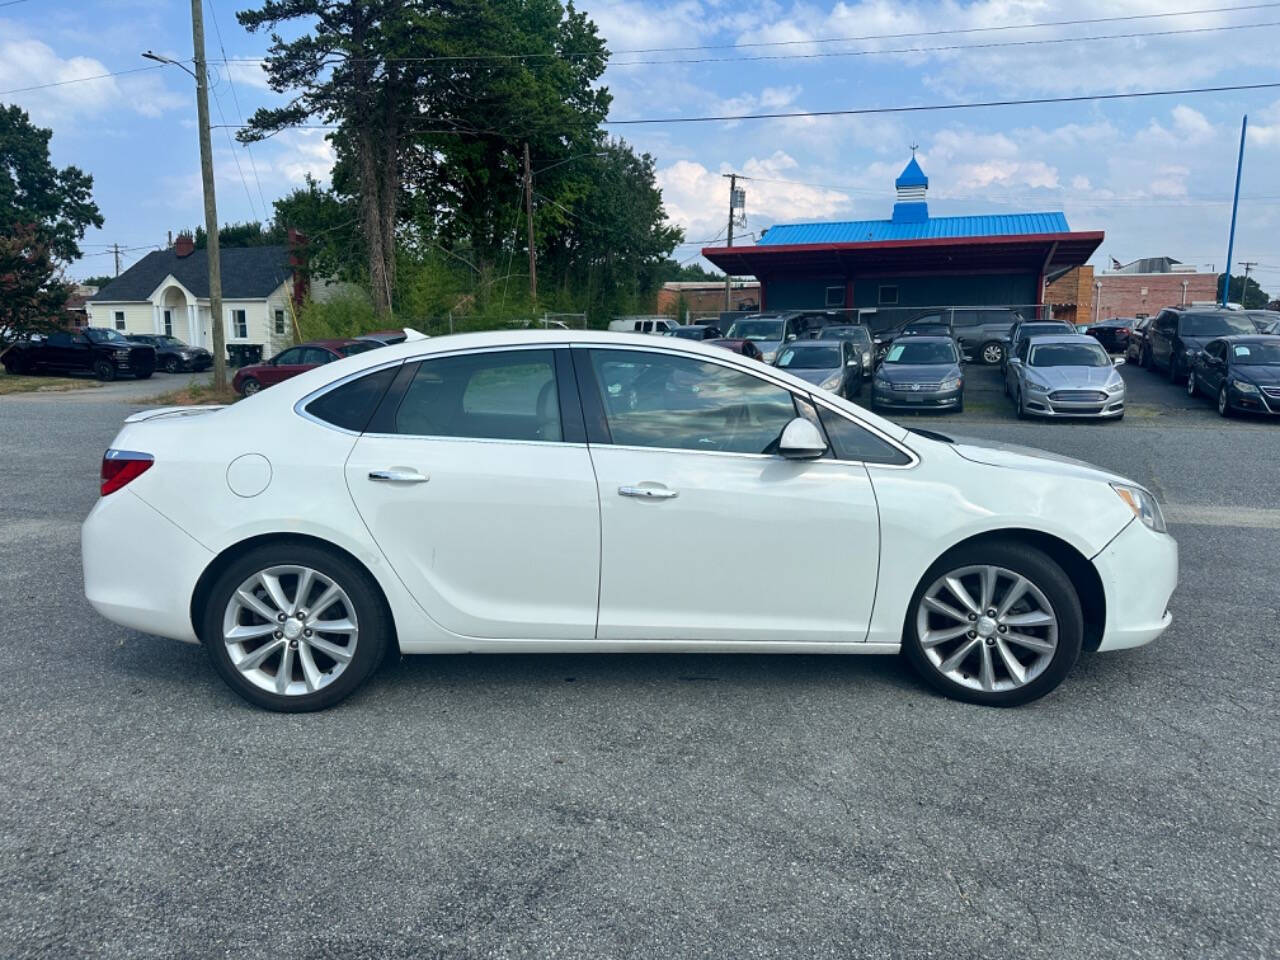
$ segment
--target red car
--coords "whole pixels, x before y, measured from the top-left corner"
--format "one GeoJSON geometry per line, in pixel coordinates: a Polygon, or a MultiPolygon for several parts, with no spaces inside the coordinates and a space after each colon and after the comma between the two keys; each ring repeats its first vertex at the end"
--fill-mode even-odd
{"type": "Polygon", "coordinates": [[[730,339],[722,338],[703,341],[709,345],[717,346],[756,360],[763,360],[762,352],[752,341],[744,339],[730,339]]]}
{"type": "Polygon", "coordinates": [[[369,340],[344,339],[312,341],[288,348],[269,360],[240,368],[236,373],[232,382],[233,388],[243,396],[251,396],[261,389],[298,375],[323,364],[378,348],[383,345],[369,340]]]}

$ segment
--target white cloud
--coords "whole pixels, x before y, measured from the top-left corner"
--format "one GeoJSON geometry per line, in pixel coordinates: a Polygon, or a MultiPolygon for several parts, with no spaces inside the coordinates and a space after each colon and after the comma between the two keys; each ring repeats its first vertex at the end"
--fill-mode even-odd
{"type": "Polygon", "coordinates": [[[294,130],[280,135],[276,140],[279,148],[274,161],[274,169],[281,174],[290,186],[302,184],[308,175],[324,184],[328,182],[337,157],[332,145],[325,137],[324,131],[312,130],[294,130]]]}

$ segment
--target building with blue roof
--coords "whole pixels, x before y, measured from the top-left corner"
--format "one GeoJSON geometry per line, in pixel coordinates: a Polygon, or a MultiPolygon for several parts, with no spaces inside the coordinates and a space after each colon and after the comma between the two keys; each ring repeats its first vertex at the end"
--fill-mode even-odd
{"type": "Polygon", "coordinates": [[[928,179],[914,155],[895,182],[896,199],[889,219],[790,223],[773,225],[753,246],[703,247],[702,255],[728,274],[759,278],[761,310],[853,309],[879,329],[946,306],[1012,306],[1026,309],[1043,304],[1046,276],[1083,265],[1101,244],[1105,233],[1072,231],[1063,212],[1035,212],[969,216],[929,217],[927,201],[928,179]],[[876,313],[893,321],[876,323],[876,313]]]}

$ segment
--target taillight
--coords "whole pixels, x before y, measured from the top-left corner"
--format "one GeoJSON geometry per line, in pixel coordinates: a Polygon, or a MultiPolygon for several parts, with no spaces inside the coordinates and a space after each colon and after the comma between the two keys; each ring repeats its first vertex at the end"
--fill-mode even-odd
{"type": "Polygon", "coordinates": [[[150,468],[154,462],[154,457],[150,454],[134,451],[110,449],[103,456],[101,468],[101,495],[105,496],[120,489],[150,468]]]}

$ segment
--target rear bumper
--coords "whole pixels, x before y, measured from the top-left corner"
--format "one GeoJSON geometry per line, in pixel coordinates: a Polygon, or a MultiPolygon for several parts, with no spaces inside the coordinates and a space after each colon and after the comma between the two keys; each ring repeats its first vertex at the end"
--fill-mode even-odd
{"type": "Polygon", "coordinates": [[[1104,632],[1098,651],[1125,649],[1144,645],[1157,638],[1172,622],[1167,606],[1178,581],[1178,547],[1171,535],[1155,533],[1135,519],[1092,560],[1102,580],[1107,605],[1104,632]]]}
{"type": "Polygon", "coordinates": [[[190,618],[190,603],[197,580],[214,555],[126,488],[99,499],[82,526],[81,546],[86,597],[95,610],[110,621],[145,633],[198,643],[190,618]]]}

